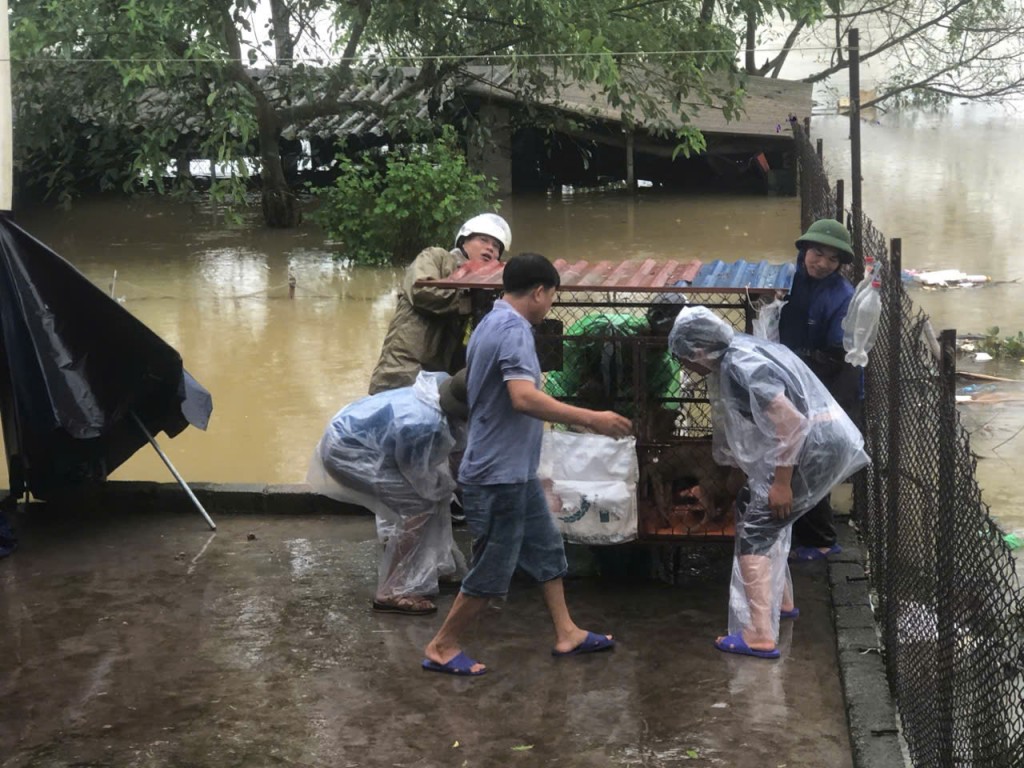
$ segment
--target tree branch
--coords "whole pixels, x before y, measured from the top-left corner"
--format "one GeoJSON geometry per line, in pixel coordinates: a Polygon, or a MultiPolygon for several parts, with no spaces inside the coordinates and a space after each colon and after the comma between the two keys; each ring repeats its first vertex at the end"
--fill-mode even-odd
{"type": "MultiPolygon", "coordinates": [[[[860,57],[861,63],[879,55],[896,46],[901,45],[930,27],[934,26],[964,6],[970,4],[971,0],[960,0],[956,4],[939,15],[920,23],[898,36],[891,38],[881,45],[866,53],[861,53],[860,57]]],[[[830,67],[804,79],[803,82],[816,83],[848,67],[848,62],[841,56],[842,44],[837,42],[836,49],[839,54],[839,61],[830,67]]],[[[839,17],[834,17],[838,26],[839,17]]],[[[839,32],[837,27],[837,37],[839,32]]]]}

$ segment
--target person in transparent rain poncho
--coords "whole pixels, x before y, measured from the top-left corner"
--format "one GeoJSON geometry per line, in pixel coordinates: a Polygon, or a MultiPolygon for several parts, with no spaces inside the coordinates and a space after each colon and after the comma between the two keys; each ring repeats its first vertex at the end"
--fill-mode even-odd
{"type": "Polygon", "coordinates": [[[445,373],[420,372],[413,385],[365,397],[343,408],[332,418],[316,448],[306,481],[319,493],[341,501],[358,504],[374,512],[384,550],[379,563],[377,590],[372,605],[374,611],[410,615],[423,615],[437,612],[432,596],[438,593],[439,577],[462,577],[466,568],[464,558],[453,543],[450,506],[456,484],[449,467],[449,456],[464,432],[467,412],[464,370],[451,377],[445,373]]]}
{"type": "Polygon", "coordinates": [[[778,658],[777,642],[780,614],[795,615],[787,562],[793,522],[817,503],[835,484],[870,463],[859,431],[816,376],[787,347],[738,332],[706,307],[684,308],[676,318],[669,339],[669,349],[688,368],[707,377],[713,424],[712,452],[716,462],[738,468],[747,479],[736,497],[735,551],[730,592],[728,634],[714,642],[721,651],[765,658],[778,658]]]}

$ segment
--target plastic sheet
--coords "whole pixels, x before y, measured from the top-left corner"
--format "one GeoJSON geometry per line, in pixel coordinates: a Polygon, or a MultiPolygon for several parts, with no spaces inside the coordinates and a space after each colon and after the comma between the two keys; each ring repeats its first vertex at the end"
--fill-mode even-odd
{"type": "Polygon", "coordinates": [[[306,479],[315,492],[338,500],[364,506],[377,516],[378,534],[386,547],[379,566],[378,599],[437,593],[437,578],[464,570],[464,562],[453,545],[449,506],[456,486],[447,461],[457,442],[439,405],[438,387],[448,374],[420,372],[414,385],[365,397],[343,408],[332,418],[315,450],[306,479]]]}
{"type": "Polygon", "coordinates": [[[205,430],[213,406],[209,393],[184,371],[180,355],[123,307],[100,290],[59,255],[7,219],[0,217],[0,406],[12,497],[19,497],[26,491],[41,499],[84,482],[101,481],[149,440],[131,417],[136,415],[152,435],[162,431],[172,438],[191,424],[205,430]]]}
{"type": "Polygon", "coordinates": [[[779,326],[782,310],[787,302],[781,299],[775,299],[770,302],[759,307],[753,322],[753,336],[773,342],[779,342],[780,338],[779,331],[779,326]]]}

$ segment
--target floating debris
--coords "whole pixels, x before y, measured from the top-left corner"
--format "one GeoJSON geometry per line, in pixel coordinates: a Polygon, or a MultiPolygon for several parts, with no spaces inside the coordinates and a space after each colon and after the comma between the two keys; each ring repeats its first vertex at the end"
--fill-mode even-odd
{"type": "Polygon", "coordinates": [[[957,269],[949,269],[926,271],[903,269],[902,274],[903,282],[916,282],[927,288],[962,288],[975,287],[992,281],[991,277],[981,274],[969,274],[957,269]]]}

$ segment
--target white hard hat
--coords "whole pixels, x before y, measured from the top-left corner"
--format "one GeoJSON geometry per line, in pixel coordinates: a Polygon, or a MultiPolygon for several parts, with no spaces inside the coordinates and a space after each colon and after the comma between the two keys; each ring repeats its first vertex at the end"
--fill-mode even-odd
{"type": "Polygon", "coordinates": [[[455,241],[455,247],[460,247],[463,241],[474,234],[483,234],[493,237],[501,243],[503,253],[509,249],[511,244],[511,231],[507,222],[499,215],[492,213],[483,213],[468,219],[458,231],[455,241]]]}

